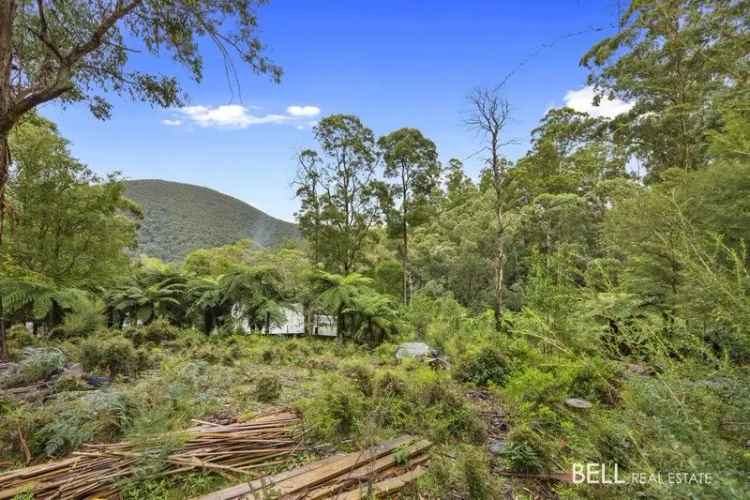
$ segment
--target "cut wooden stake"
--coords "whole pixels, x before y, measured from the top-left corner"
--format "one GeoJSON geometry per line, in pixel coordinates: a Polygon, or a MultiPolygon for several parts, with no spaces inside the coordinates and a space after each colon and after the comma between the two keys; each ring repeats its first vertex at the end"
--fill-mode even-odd
{"type": "Polygon", "coordinates": [[[254,468],[271,463],[278,464],[281,458],[289,456],[302,447],[302,435],[298,428],[300,421],[296,415],[287,411],[276,411],[251,421],[226,425],[203,423],[184,432],[188,439],[179,451],[151,464],[147,459],[159,457],[158,448],[160,441],[178,434],[158,436],[148,439],[141,448],[130,442],[86,445],[71,458],[12,471],[0,475],[0,499],[8,499],[25,492],[31,492],[35,499],[45,500],[54,498],[64,500],[92,497],[108,498],[117,496],[114,481],[132,476],[138,468],[154,475],[170,475],[197,469],[213,470],[232,480],[231,474],[242,476],[254,468]]]}
{"type": "Polygon", "coordinates": [[[333,456],[296,469],[235,486],[201,497],[196,500],[222,500],[275,498],[281,500],[319,500],[333,498],[364,498],[360,491],[372,491],[379,495],[389,494],[398,490],[424,473],[423,465],[428,459],[426,452],[431,446],[430,442],[416,439],[410,436],[402,436],[395,439],[359,452],[333,456]]]}

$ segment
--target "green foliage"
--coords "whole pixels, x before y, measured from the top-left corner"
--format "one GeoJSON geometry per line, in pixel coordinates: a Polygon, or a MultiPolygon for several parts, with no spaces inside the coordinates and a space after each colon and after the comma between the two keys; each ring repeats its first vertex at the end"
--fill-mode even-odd
{"type": "Polygon", "coordinates": [[[280,80],[282,70],[263,55],[263,44],[258,37],[257,2],[245,0],[218,1],[212,0],[197,9],[184,8],[175,18],[174,4],[166,2],[117,4],[107,9],[97,2],[87,1],[74,5],[54,4],[40,8],[24,2],[3,11],[4,30],[2,60],[16,61],[8,73],[1,91],[6,96],[0,130],[3,136],[27,113],[36,106],[58,98],[65,103],[85,101],[95,117],[102,119],[110,117],[111,105],[107,94],[115,94],[145,101],[165,108],[183,105],[185,97],[177,77],[147,72],[129,57],[133,49],[125,43],[145,48],[151,54],[170,58],[182,67],[193,81],[199,82],[203,76],[203,61],[199,48],[199,33],[213,33],[216,37],[215,43],[230,61],[233,55],[255,72],[270,75],[275,82],[280,80]],[[24,28],[30,26],[41,27],[38,36],[24,28]]]}
{"type": "MultiPolygon", "coordinates": [[[[174,261],[188,254],[184,264],[148,259],[130,262],[124,250],[133,240],[135,207],[122,197],[125,186],[117,177],[99,179],[73,159],[52,124],[36,117],[18,127],[13,137],[14,161],[8,195],[20,223],[0,248],[0,316],[11,329],[10,347],[43,346],[2,367],[4,388],[51,378],[68,359],[116,377],[107,389],[88,393],[75,375],[58,378],[44,401],[1,403],[0,450],[15,458],[22,432],[35,454],[63,454],[91,439],[138,438],[185,428],[191,419],[245,415],[278,401],[298,407],[310,439],[359,447],[407,432],[433,440],[437,449],[415,495],[482,499],[516,494],[516,478],[501,482],[491,471],[501,468],[527,474],[569,471],[573,463],[618,464],[622,474],[688,470],[715,473],[711,485],[630,484],[606,489],[555,484],[544,495],[581,498],[739,498],[745,494],[750,465],[745,422],[750,411],[750,260],[750,177],[747,95],[747,2],[630,2],[618,30],[584,55],[598,101],[613,96],[633,103],[630,111],[609,120],[563,108],[550,110],[532,134],[530,151],[513,164],[497,154],[503,126],[487,122],[489,115],[505,120],[505,103],[493,90],[473,93],[475,111],[490,113],[469,119],[482,130],[491,157],[477,180],[470,179],[454,158],[440,180],[437,147],[416,129],[400,129],[378,140],[355,115],[332,115],[321,120],[314,130],[320,151],[303,150],[295,186],[300,202],[299,229],[307,241],[269,248],[299,230],[209,190],[159,181],[128,182],[128,193],[146,206],[140,249],[174,261]],[[240,327],[265,332],[289,304],[303,304],[308,331],[315,314],[336,316],[340,341],[241,334],[240,327]],[[416,338],[439,350],[454,368],[450,372],[393,356],[398,342],[416,338]],[[486,451],[488,431],[497,434],[498,405],[508,429],[505,451],[490,460],[486,451]],[[91,293],[103,296],[109,331],[104,331],[91,293]],[[645,184],[629,171],[634,157],[646,168],[645,184]],[[35,338],[20,325],[34,319],[35,338]],[[56,327],[63,340],[43,335],[56,327]]],[[[209,481],[196,474],[185,484],[158,478],[127,488],[125,497],[182,497],[207,489],[209,481]]]]}
{"type": "Polygon", "coordinates": [[[23,349],[21,348],[37,345],[38,340],[27,328],[25,324],[16,324],[7,331],[7,339],[11,352],[23,349]]]}
{"type": "Polygon", "coordinates": [[[44,119],[34,116],[15,129],[10,141],[17,173],[8,184],[8,194],[17,216],[14,230],[4,242],[3,251],[27,273],[37,273],[60,287],[89,288],[109,281],[127,270],[128,259],[123,250],[133,246],[135,239],[135,224],[133,220],[140,212],[124,195],[125,185],[116,174],[101,178],[71,156],[67,141],[60,136],[55,125],[44,119]]]}
{"type": "Polygon", "coordinates": [[[355,361],[342,366],[340,374],[332,374],[322,378],[314,385],[312,394],[299,401],[298,405],[313,433],[320,439],[333,439],[338,435],[350,435],[363,440],[400,432],[413,432],[426,434],[437,442],[460,439],[475,443],[483,441],[485,434],[484,424],[474,409],[469,407],[445,374],[439,374],[426,367],[395,369],[369,370],[355,361]]]}
{"type": "Polygon", "coordinates": [[[276,401],[279,397],[281,393],[282,387],[281,383],[278,377],[271,375],[268,375],[257,378],[256,382],[255,397],[259,402],[270,403],[276,401]]]}
{"type": "Polygon", "coordinates": [[[178,270],[155,259],[143,259],[142,268],[126,283],[109,289],[105,298],[110,319],[110,323],[121,326],[126,318],[132,323],[141,322],[147,324],[159,318],[165,318],[179,324],[184,320],[186,309],[184,302],[187,286],[187,277],[178,270]]]}
{"type": "MultiPolygon", "coordinates": [[[[660,377],[646,379],[638,377],[628,381],[622,392],[623,401],[620,410],[609,414],[609,418],[615,422],[615,426],[630,426],[629,439],[641,453],[626,453],[623,458],[628,470],[652,472],[678,470],[713,472],[711,484],[700,488],[702,496],[717,498],[741,498],[746,488],[745,478],[750,470],[750,457],[742,447],[745,443],[739,428],[739,420],[750,408],[750,395],[746,370],[712,370],[692,364],[688,364],[660,377]]],[[[677,498],[695,494],[696,486],[687,484],[673,485],[651,483],[641,486],[634,486],[632,494],[677,498]]],[[[607,443],[602,442],[600,453],[607,453],[607,443]]]]}
{"type": "Polygon", "coordinates": [[[105,327],[105,318],[102,312],[102,308],[100,304],[92,300],[83,300],[77,304],[73,311],[65,315],[62,324],[58,327],[57,331],[60,336],[67,338],[81,336],[88,336],[105,327]]]}
{"type": "Polygon", "coordinates": [[[178,477],[168,478],[145,479],[141,481],[129,481],[124,484],[121,493],[124,500],[149,500],[154,498],[174,500],[179,500],[183,498],[204,495],[216,491],[226,484],[226,479],[218,475],[205,472],[197,472],[178,477]]]}
{"type": "Polygon", "coordinates": [[[351,335],[359,339],[365,339],[373,343],[380,343],[387,335],[395,332],[395,308],[392,299],[372,289],[373,280],[358,273],[352,273],[345,276],[320,271],[312,277],[313,283],[312,288],[316,297],[313,303],[314,309],[319,310],[336,317],[339,337],[351,335]]]}
{"type": "Polygon", "coordinates": [[[80,345],[80,360],[84,370],[92,372],[104,372],[114,377],[121,375],[132,375],[142,368],[140,358],[131,341],[118,335],[103,331],[96,335],[83,340],[80,345]]]}
{"type": "Polygon", "coordinates": [[[207,188],[159,180],[138,180],[126,182],[126,195],[143,208],[143,220],[137,233],[140,253],[170,261],[187,256],[188,269],[199,274],[222,274],[233,261],[244,253],[246,244],[236,245],[237,240],[250,240],[255,244],[263,246],[274,246],[288,239],[296,239],[300,235],[295,225],[276,219],[241,201],[207,188]],[[198,250],[215,248],[224,247],[220,250],[198,250]]]}
{"type": "Polygon", "coordinates": [[[55,408],[59,411],[53,416],[50,421],[37,430],[31,437],[29,445],[35,452],[49,456],[60,456],[72,449],[78,448],[81,444],[97,439],[110,439],[118,434],[124,426],[129,412],[128,403],[122,394],[97,391],[85,395],[80,398],[66,400],[65,395],[53,403],[50,409],[55,408]]]}
{"type": "Polygon", "coordinates": [[[0,377],[0,387],[14,387],[33,384],[33,383],[48,379],[51,375],[61,371],[65,363],[65,356],[59,349],[51,348],[41,348],[27,347],[22,350],[21,361],[7,373],[3,373],[0,377]]]}
{"type": "Polygon", "coordinates": [[[50,326],[56,326],[61,320],[64,313],[75,309],[80,305],[88,300],[84,291],[74,288],[59,288],[50,283],[29,277],[21,279],[6,278],[0,279],[0,306],[7,317],[17,317],[27,320],[41,321],[50,326]]]}
{"type": "Polygon", "coordinates": [[[140,327],[131,327],[127,328],[123,331],[123,335],[131,341],[136,348],[147,344],[154,345],[161,345],[175,340],[181,333],[178,328],[171,324],[166,319],[160,318],[140,327]]]}
{"type": "Polygon", "coordinates": [[[742,60],[745,50],[743,46],[747,41],[748,5],[744,2],[726,2],[719,0],[706,0],[699,2],[673,2],[660,0],[652,2],[631,2],[623,13],[617,33],[598,42],[582,57],[582,64],[592,70],[588,80],[597,90],[597,101],[614,95],[632,101],[633,107],[628,113],[614,120],[613,127],[631,149],[645,162],[651,179],[659,179],[665,170],[673,167],[685,170],[700,168],[708,164],[708,136],[722,126],[715,107],[706,104],[716,100],[729,107],[731,102],[742,103],[742,94],[734,88],[745,89],[747,67],[742,60]]]}
{"type": "Polygon", "coordinates": [[[509,370],[509,364],[504,355],[498,350],[490,348],[484,348],[477,353],[471,355],[458,366],[456,370],[456,377],[459,381],[468,382],[481,386],[486,386],[490,384],[501,386],[505,383],[509,370]]]}
{"type": "Polygon", "coordinates": [[[313,397],[303,399],[296,404],[305,418],[305,424],[311,431],[313,436],[323,439],[340,438],[356,432],[361,426],[367,411],[367,404],[363,395],[353,382],[341,376],[332,374],[321,380],[321,388],[325,387],[324,391],[319,389],[313,397]]]}
{"type": "Polygon", "coordinates": [[[362,262],[367,244],[372,238],[371,228],[379,219],[378,196],[382,195],[383,185],[374,179],[376,160],[376,146],[373,132],[356,116],[339,114],[325,117],[314,127],[314,135],[320,146],[320,153],[308,149],[300,154],[300,166],[297,177],[297,193],[303,200],[302,210],[298,215],[301,233],[313,243],[313,255],[314,263],[322,262],[327,270],[348,274],[355,270],[355,266],[362,262]]]}
{"type": "Polygon", "coordinates": [[[434,208],[431,204],[433,193],[437,190],[440,172],[436,145],[416,129],[402,128],[380,138],[378,143],[384,162],[383,176],[396,180],[389,188],[388,194],[381,203],[385,212],[389,235],[400,240],[400,252],[402,259],[402,298],[405,304],[409,302],[411,281],[408,246],[410,233],[409,228],[426,222],[434,212],[434,208]]]}
{"type": "Polygon", "coordinates": [[[510,469],[517,472],[528,473],[537,473],[543,470],[544,465],[536,449],[528,441],[524,439],[523,433],[514,431],[511,440],[503,451],[502,455],[507,462],[510,469]]]}
{"type": "Polygon", "coordinates": [[[6,457],[9,452],[21,453],[17,434],[20,430],[24,435],[32,457],[48,457],[64,455],[84,443],[94,440],[109,440],[117,437],[122,432],[133,409],[122,393],[96,391],[83,393],[67,392],[54,395],[37,408],[26,405],[15,405],[11,411],[0,418],[1,448],[6,457]]]}
{"type": "Polygon", "coordinates": [[[373,392],[373,387],[375,372],[370,366],[362,362],[354,361],[350,361],[342,366],[340,370],[343,376],[352,381],[365,396],[372,396],[373,392]]]}
{"type": "Polygon", "coordinates": [[[434,454],[425,478],[420,481],[420,493],[431,498],[443,498],[449,495],[456,498],[487,499],[501,498],[503,494],[502,484],[491,470],[491,465],[483,448],[463,445],[461,446],[452,446],[449,450],[448,455],[440,452],[434,454]]]}
{"type": "Polygon", "coordinates": [[[238,266],[246,262],[249,256],[253,243],[250,239],[242,239],[230,244],[220,246],[201,248],[193,251],[188,254],[182,267],[183,271],[203,277],[207,276],[214,277],[219,276],[231,271],[238,266]]]}

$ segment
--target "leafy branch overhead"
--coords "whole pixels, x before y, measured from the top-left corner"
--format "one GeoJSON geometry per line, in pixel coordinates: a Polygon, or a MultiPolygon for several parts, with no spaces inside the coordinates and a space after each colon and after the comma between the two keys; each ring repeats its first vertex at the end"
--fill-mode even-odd
{"type": "Polygon", "coordinates": [[[4,1],[0,14],[0,60],[5,73],[0,75],[0,90],[3,94],[0,133],[6,134],[20,117],[42,103],[58,98],[68,102],[86,100],[95,116],[106,119],[110,113],[110,104],[105,96],[110,91],[165,107],[183,104],[184,98],[177,77],[133,69],[132,59],[138,59],[141,53],[170,57],[185,67],[196,82],[203,77],[203,61],[199,49],[201,38],[210,39],[222,54],[228,74],[236,84],[237,77],[234,59],[238,59],[259,73],[269,74],[275,81],[280,81],[282,70],[263,55],[263,45],[257,35],[257,6],[265,2],[252,0],[209,0],[205,1],[171,0],[52,1],[48,0],[28,1],[4,1]]]}

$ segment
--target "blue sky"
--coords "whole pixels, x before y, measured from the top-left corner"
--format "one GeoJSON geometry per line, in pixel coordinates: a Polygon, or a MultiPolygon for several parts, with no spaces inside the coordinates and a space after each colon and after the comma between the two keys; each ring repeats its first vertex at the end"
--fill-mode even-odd
{"type": "MultiPolygon", "coordinates": [[[[230,194],[282,219],[291,220],[297,207],[290,184],[296,168],[295,153],[314,144],[311,125],[322,116],[334,113],[356,113],[378,136],[404,126],[419,128],[437,143],[441,159],[468,157],[480,147],[477,138],[462,125],[467,95],[477,85],[494,85],[515,70],[503,89],[514,111],[508,134],[520,142],[504,152],[513,160],[526,152],[530,132],[549,108],[569,104],[580,109],[590,109],[590,95],[584,88],[586,71],[577,65],[583,52],[613,30],[618,0],[496,1],[391,0],[365,1],[325,0],[274,0],[260,11],[261,36],[268,46],[267,55],[286,72],[279,86],[240,67],[241,97],[229,89],[220,55],[209,43],[204,44],[205,70],[202,84],[189,83],[186,72],[166,58],[138,61],[149,69],[183,76],[190,99],[190,108],[165,110],[115,97],[112,119],[100,123],[82,106],[45,105],[41,112],[58,123],[63,134],[72,142],[72,153],[100,174],[118,169],[127,179],[158,178],[202,185],[230,194]],[[607,30],[569,36],[600,26],[607,30]]],[[[466,160],[467,171],[475,177],[482,164],[479,156],[466,160]]],[[[618,102],[598,113],[616,112],[618,102]]]]}

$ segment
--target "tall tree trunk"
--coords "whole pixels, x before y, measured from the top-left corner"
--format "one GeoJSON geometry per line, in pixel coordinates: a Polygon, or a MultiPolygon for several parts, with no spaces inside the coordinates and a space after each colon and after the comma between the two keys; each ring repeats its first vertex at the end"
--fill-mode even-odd
{"type": "Polygon", "coordinates": [[[503,284],[505,257],[503,239],[503,189],[504,171],[498,151],[498,135],[493,133],[492,140],[492,152],[493,174],[495,197],[496,221],[496,233],[494,267],[495,281],[494,313],[495,325],[496,331],[501,331],[502,325],[503,291],[503,284]]]}
{"type": "Polygon", "coordinates": [[[310,336],[314,335],[314,315],[312,311],[312,307],[308,304],[303,304],[303,332],[305,336],[310,336]]]}
{"type": "Polygon", "coordinates": [[[502,326],[503,289],[504,267],[504,262],[505,258],[504,251],[502,247],[502,241],[498,245],[497,253],[494,262],[495,280],[494,315],[496,331],[500,331],[502,326]]]}
{"type": "Polygon", "coordinates": [[[0,244],[2,243],[6,202],[5,197],[10,165],[10,151],[8,145],[8,136],[13,125],[13,121],[10,115],[11,105],[11,91],[12,43],[13,20],[16,10],[16,0],[2,0],[0,4],[0,244]]]}
{"type": "Polygon", "coordinates": [[[8,361],[8,355],[6,343],[6,326],[5,319],[3,313],[2,305],[0,303],[0,362],[8,361]]]}
{"type": "Polygon", "coordinates": [[[406,176],[406,168],[402,165],[401,171],[402,191],[402,228],[403,250],[402,262],[403,296],[403,304],[408,305],[410,301],[409,278],[408,238],[407,208],[408,198],[408,186],[406,176]]]}
{"type": "Polygon", "coordinates": [[[343,306],[340,306],[337,315],[337,329],[336,334],[338,343],[342,343],[343,341],[344,330],[345,326],[344,321],[343,306]]]}
{"type": "Polygon", "coordinates": [[[208,306],[204,311],[204,332],[206,336],[210,335],[214,325],[212,310],[208,306]]]}
{"type": "Polygon", "coordinates": [[[10,151],[7,134],[0,133],[0,245],[2,245],[4,239],[6,210],[6,189],[9,177],[10,163],[10,151]]]}
{"type": "Polygon", "coordinates": [[[410,300],[410,288],[408,248],[407,224],[405,218],[406,214],[404,209],[403,233],[403,254],[402,261],[403,271],[402,269],[403,303],[408,306],[410,300]]]}

